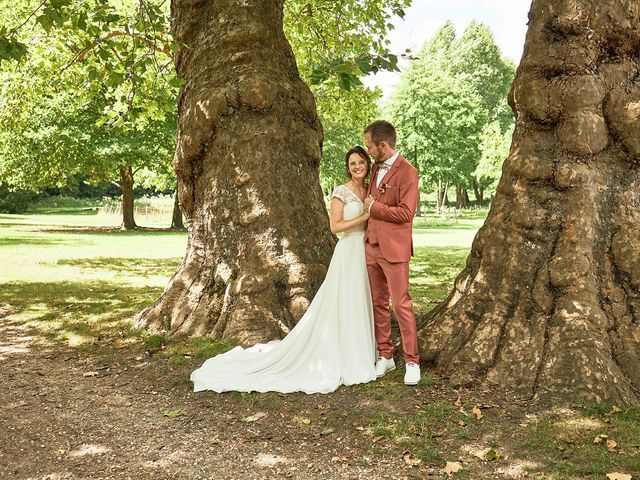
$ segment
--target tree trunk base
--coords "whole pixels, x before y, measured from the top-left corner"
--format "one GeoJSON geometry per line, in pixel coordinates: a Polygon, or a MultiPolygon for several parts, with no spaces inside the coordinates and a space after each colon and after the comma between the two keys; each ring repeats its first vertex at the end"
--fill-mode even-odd
{"type": "Polygon", "coordinates": [[[283,0],[268,2],[246,2],[238,0],[222,0],[213,2],[171,2],[176,41],[190,46],[177,53],[175,61],[178,74],[185,82],[180,94],[177,146],[174,164],[177,173],[180,203],[189,226],[189,236],[186,256],[161,298],[139,315],[137,324],[175,334],[190,334],[228,339],[245,346],[283,337],[303,315],[324,278],[336,239],[330,232],[328,219],[318,179],[322,144],[322,131],[312,94],[299,76],[293,55],[282,28],[283,0]]]}
{"type": "Polygon", "coordinates": [[[535,399],[557,402],[582,400],[640,403],[640,156],[640,89],[634,81],[640,68],[634,56],[640,41],[639,18],[640,12],[635,1],[605,2],[533,1],[525,50],[509,100],[517,115],[515,137],[489,215],[476,237],[464,271],[458,277],[449,298],[423,319],[419,334],[422,353],[438,370],[458,384],[481,383],[502,385],[519,391],[535,399]]]}

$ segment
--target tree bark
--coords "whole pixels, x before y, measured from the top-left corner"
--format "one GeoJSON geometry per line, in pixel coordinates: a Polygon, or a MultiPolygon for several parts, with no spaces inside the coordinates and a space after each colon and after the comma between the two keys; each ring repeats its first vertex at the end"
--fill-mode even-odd
{"type": "Polygon", "coordinates": [[[180,94],[177,145],[174,161],[183,212],[190,226],[186,256],[161,297],[138,316],[139,324],[158,329],[167,329],[169,334],[186,333],[229,339],[244,345],[283,337],[304,313],[325,275],[335,241],[331,232],[319,182],[322,130],[311,91],[300,78],[292,51],[283,33],[283,0],[173,0],[171,4],[175,39],[186,46],[174,58],[178,75],[185,81],[180,94]]]}
{"type": "Polygon", "coordinates": [[[122,219],[121,230],[132,230],[137,228],[134,216],[134,200],[133,191],[134,179],[131,165],[125,165],[120,167],[120,178],[121,198],[123,221],[122,219]]]}
{"type": "Polygon", "coordinates": [[[182,212],[180,206],[178,189],[176,189],[174,196],[174,203],[172,213],[172,218],[171,229],[177,229],[182,230],[185,228],[184,225],[182,212]]]}
{"type": "Polygon", "coordinates": [[[640,4],[635,0],[533,0],[524,53],[509,99],[517,118],[514,141],[487,220],[475,238],[467,264],[449,297],[425,318],[420,334],[422,354],[456,383],[480,382],[510,386],[541,400],[560,401],[578,398],[596,401],[638,402],[640,389],[640,151],[640,87],[635,80],[639,71],[637,54],[640,43],[640,4]]]}
{"type": "Polygon", "coordinates": [[[466,196],[464,188],[460,185],[456,184],[456,208],[460,209],[462,208],[466,208],[467,206],[467,196],[466,196]]]}
{"type": "Polygon", "coordinates": [[[440,180],[438,181],[437,198],[437,207],[438,213],[441,213],[443,208],[448,205],[448,183],[444,183],[440,180]]]}
{"type": "Polygon", "coordinates": [[[472,185],[476,202],[476,205],[481,205],[483,200],[483,189],[481,185],[474,179],[472,181],[472,185]]]}

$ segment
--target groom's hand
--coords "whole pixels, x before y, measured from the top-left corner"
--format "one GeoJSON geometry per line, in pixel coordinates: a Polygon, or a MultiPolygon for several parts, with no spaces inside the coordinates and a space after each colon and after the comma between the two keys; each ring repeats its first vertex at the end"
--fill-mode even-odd
{"type": "Polygon", "coordinates": [[[374,198],[372,195],[369,195],[364,201],[364,206],[366,211],[369,211],[371,205],[375,199],[374,198]]]}

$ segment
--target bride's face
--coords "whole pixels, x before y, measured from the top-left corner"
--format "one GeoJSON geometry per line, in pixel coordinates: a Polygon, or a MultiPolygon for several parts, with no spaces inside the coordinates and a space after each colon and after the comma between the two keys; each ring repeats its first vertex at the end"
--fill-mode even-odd
{"type": "Polygon", "coordinates": [[[356,179],[364,179],[368,174],[368,164],[364,158],[356,153],[350,154],[348,165],[351,178],[356,179]]]}

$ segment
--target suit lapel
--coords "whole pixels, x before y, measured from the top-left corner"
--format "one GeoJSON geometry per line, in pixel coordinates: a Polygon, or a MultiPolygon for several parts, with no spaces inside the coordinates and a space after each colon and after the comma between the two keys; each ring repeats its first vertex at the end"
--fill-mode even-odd
{"type": "Polygon", "coordinates": [[[394,162],[392,166],[385,176],[383,178],[384,183],[388,184],[392,177],[398,172],[400,167],[402,163],[406,161],[402,155],[399,155],[395,162],[394,162]]]}
{"type": "Polygon", "coordinates": [[[376,182],[376,177],[378,169],[378,165],[376,162],[373,167],[372,173],[371,175],[367,194],[370,195],[372,194],[374,187],[375,189],[374,185],[376,182]]]}

